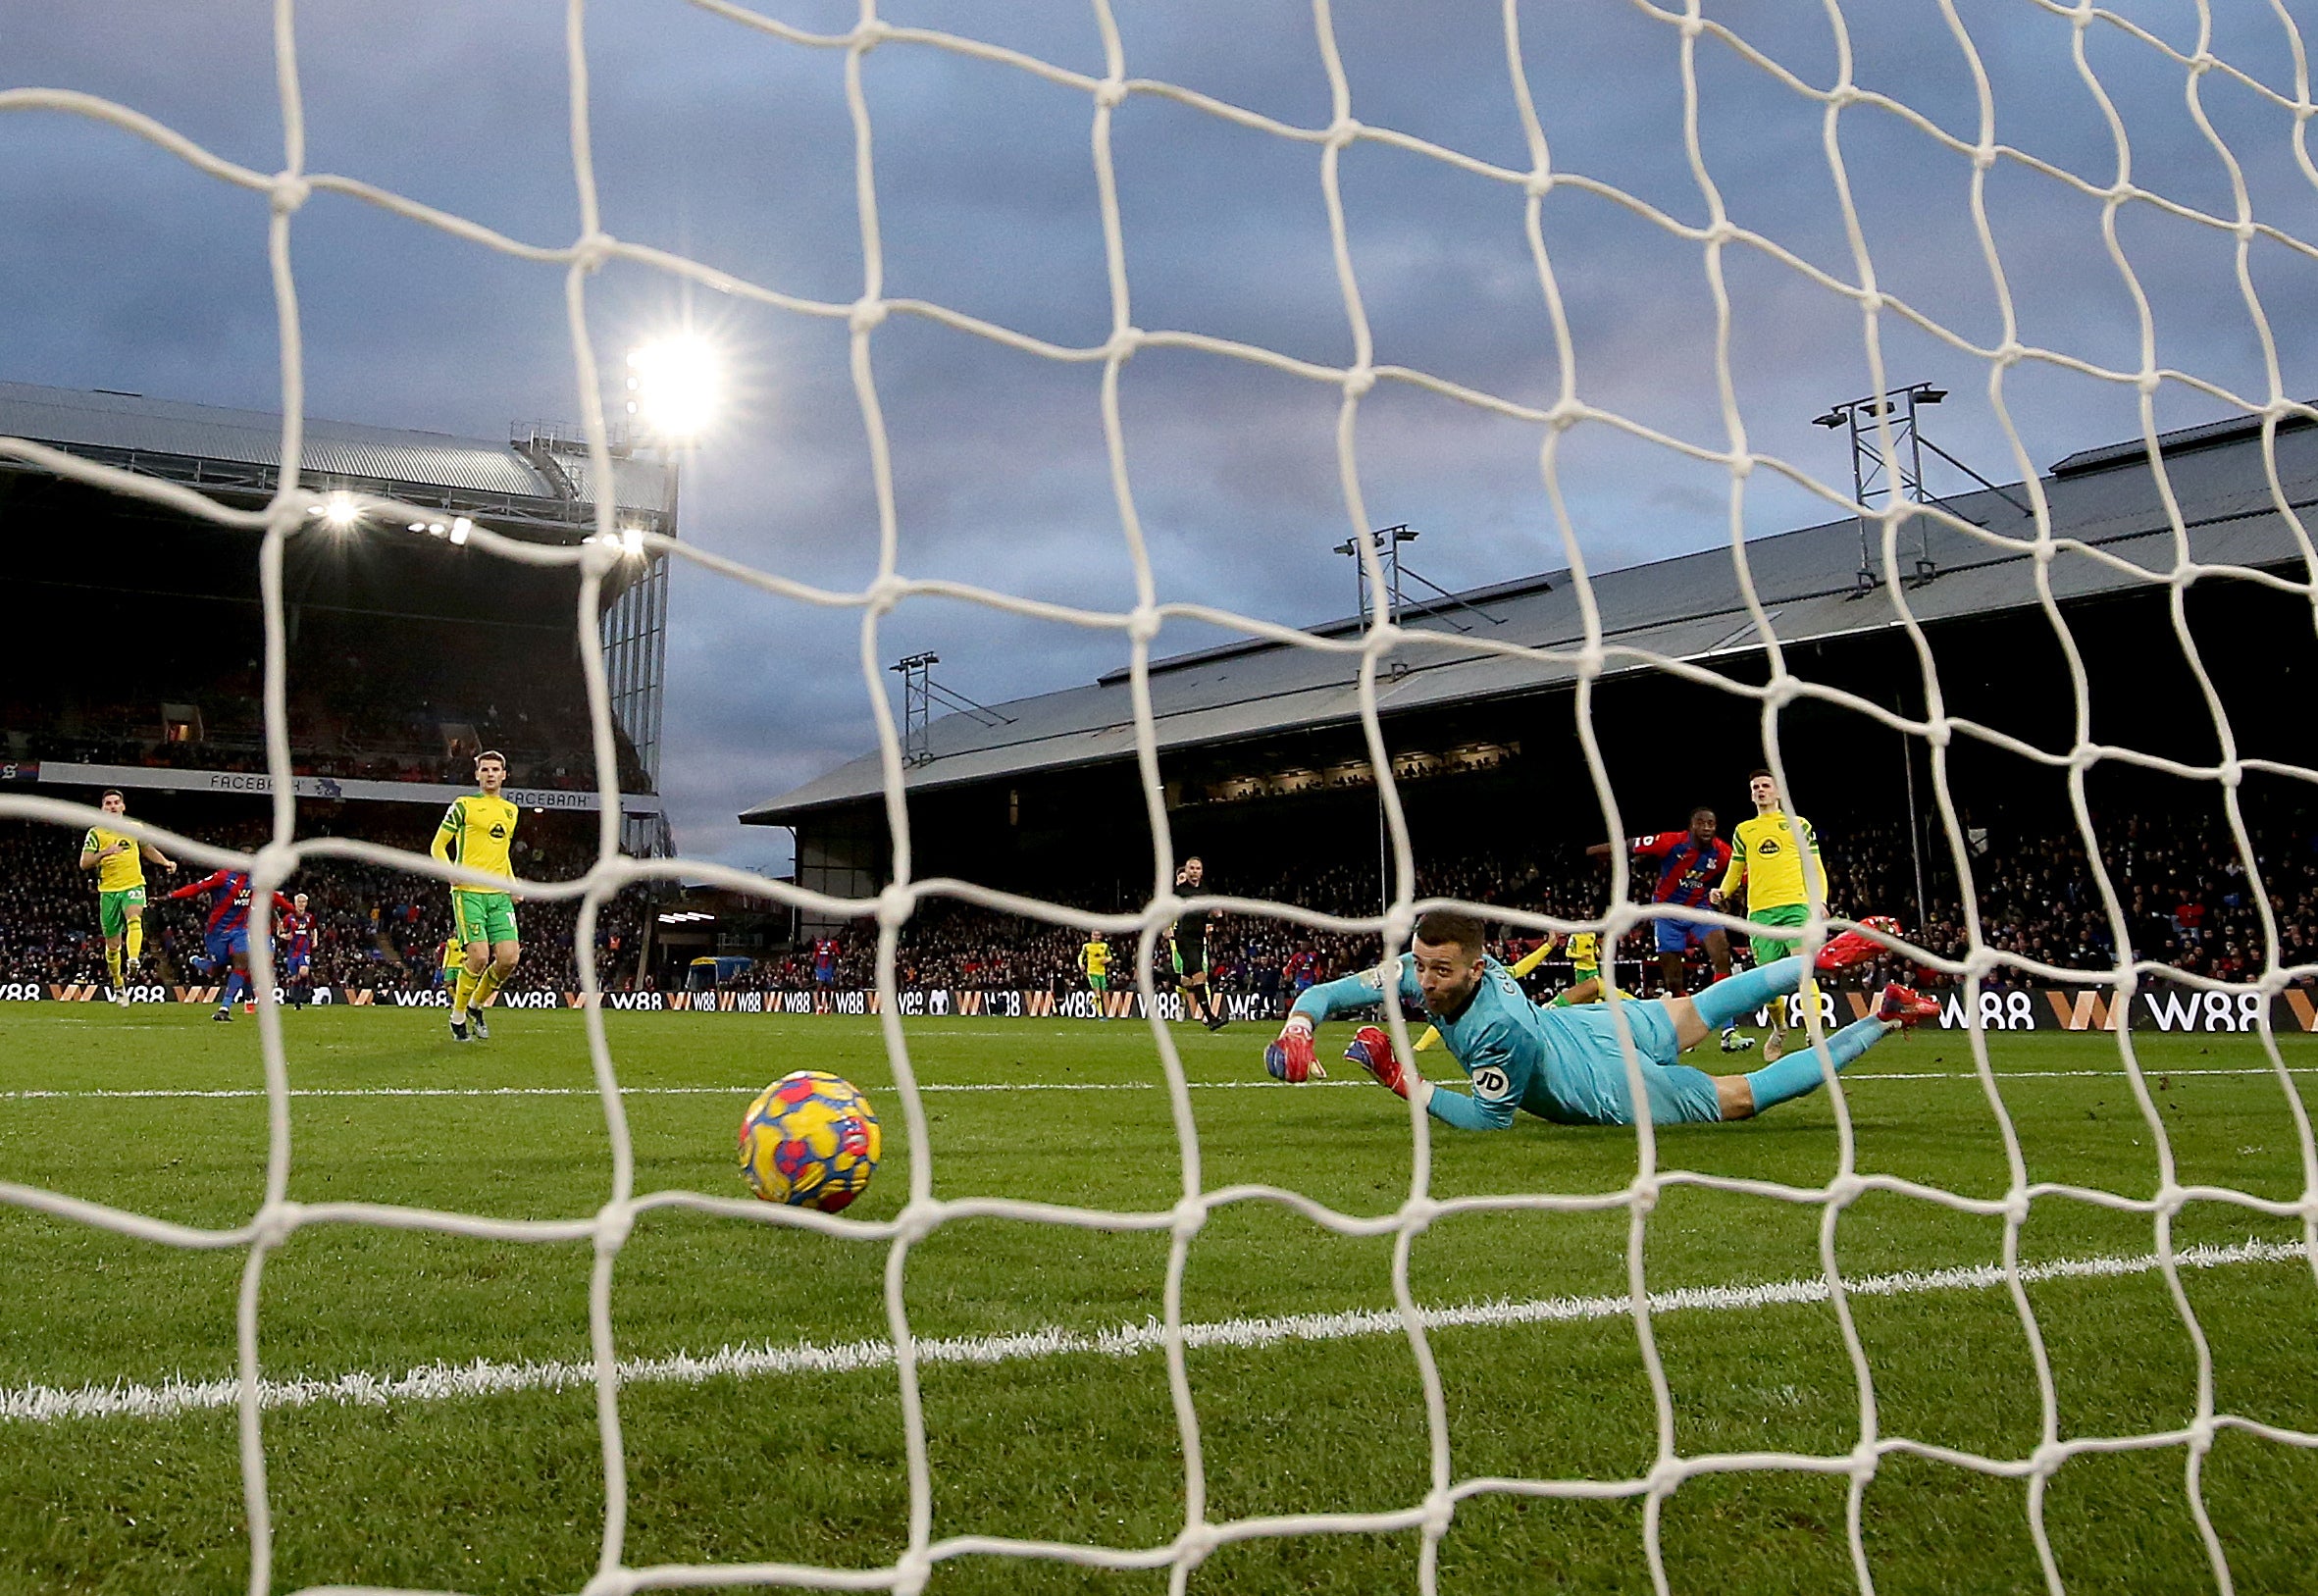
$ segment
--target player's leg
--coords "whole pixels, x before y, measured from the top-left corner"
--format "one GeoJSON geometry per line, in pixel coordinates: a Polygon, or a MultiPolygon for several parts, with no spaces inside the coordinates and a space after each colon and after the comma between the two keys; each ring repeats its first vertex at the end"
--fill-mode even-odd
{"type": "Polygon", "coordinates": [[[1186,978],[1190,988],[1197,993],[1203,1013],[1202,1024],[1211,1031],[1222,1029],[1225,1022],[1221,1010],[1219,997],[1211,986],[1203,955],[1203,965],[1186,978]]]}
{"type": "Polygon", "coordinates": [[[1580,1005],[1600,1001],[1603,989],[1598,967],[1572,966],[1572,975],[1579,978],[1573,984],[1551,1000],[1547,1006],[1568,1007],[1580,1005]]]}
{"type": "Polygon", "coordinates": [[[449,1025],[454,1040],[468,1041],[468,1017],[472,999],[490,961],[490,946],[481,906],[473,901],[480,894],[453,892],[454,938],[467,950],[453,988],[449,1025]]]}
{"type": "Polygon", "coordinates": [[[247,989],[245,940],[229,935],[223,935],[210,938],[213,957],[227,972],[220,994],[218,1005],[213,1015],[214,1020],[231,1020],[232,1004],[247,989]]]}
{"type": "MultiPolygon", "coordinates": [[[[1695,997],[1665,1000],[1664,1008],[1674,1027],[1679,1051],[1687,1051],[1724,1026],[1799,990],[1813,973],[1799,955],[1790,954],[1759,964],[1753,969],[1711,984],[1695,997]]],[[[1845,931],[1826,942],[1814,961],[1818,972],[1831,972],[1870,961],[1884,952],[1883,945],[1858,931],[1845,931]]],[[[1864,922],[1889,935],[1898,935],[1896,922],[1874,917],[1864,922]]]]}
{"type": "MultiPolygon", "coordinates": [[[[1758,968],[1794,956],[1795,943],[1779,936],[1750,936],[1750,948],[1758,968]]],[[[1750,920],[1767,927],[1782,929],[1799,928],[1808,919],[1808,910],[1801,905],[1782,905],[1749,913],[1750,920]]],[[[1777,1060],[1789,1043],[1784,1005],[1772,1005],[1770,1012],[1770,1033],[1764,1042],[1763,1055],[1767,1063],[1777,1060]]]]}
{"type": "MultiPolygon", "coordinates": [[[[1728,938],[1721,927],[1694,928],[1697,944],[1705,947],[1715,982],[1729,980],[1731,973],[1731,958],[1728,938]]],[[[1739,1032],[1737,1019],[1733,1018],[1720,1027],[1720,1048],[1725,1053],[1737,1053],[1752,1049],[1756,1045],[1755,1038],[1739,1032]]]]}
{"type": "Polygon", "coordinates": [[[481,906],[482,929],[489,946],[489,960],[470,998],[469,1020],[477,1037],[488,1040],[489,1033],[484,1010],[519,962],[521,952],[511,897],[505,894],[487,894],[481,906]]]}
{"type": "Polygon", "coordinates": [[[144,904],[142,889],[133,889],[125,895],[123,944],[123,963],[128,974],[133,978],[141,965],[144,943],[142,916],[144,904]]]}
{"type": "MultiPolygon", "coordinates": [[[[1816,1050],[1802,1049],[1743,1076],[1720,1077],[1718,1084],[1728,1100],[1744,1094],[1737,1111],[1726,1111],[1725,1118],[1744,1118],[1817,1090],[1826,1078],[1816,1050]]],[[[1828,1057],[1835,1072],[1841,1072],[1885,1037],[1938,1013],[1938,1004],[1894,983],[1886,987],[1874,1013],[1832,1033],[1826,1040],[1828,1057]]]]}
{"type": "Polygon", "coordinates": [[[123,947],[126,928],[126,917],[123,895],[101,892],[98,896],[100,923],[104,944],[110,1001],[119,1002],[123,989],[123,947]]]}

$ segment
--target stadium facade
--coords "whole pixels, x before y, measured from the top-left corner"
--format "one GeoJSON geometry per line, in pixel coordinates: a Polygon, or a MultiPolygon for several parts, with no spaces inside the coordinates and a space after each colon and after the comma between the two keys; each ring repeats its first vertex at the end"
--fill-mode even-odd
{"type": "MultiPolygon", "coordinates": [[[[1861,574],[1884,560],[1849,517],[1746,542],[1745,564],[1787,671],[1913,717],[1926,714],[1924,676],[1900,605],[1923,626],[1945,712],[1987,728],[1935,751],[1856,710],[1802,696],[1777,711],[1779,747],[1799,804],[1829,834],[1849,825],[1906,826],[1918,861],[1943,854],[1936,792],[1945,789],[1967,833],[2010,826],[2025,837],[2068,828],[2069,769],[2020,749],[2065,757],[2078,740],[2072,649],[2088,680],[2086,740],[2191,764],[2216,764],[2224,747],[2196,667],[2217,693],[2238,758],[2302,761],[2295,709],[2318,679],[2310,596],[2263,578],[2307,583],[2313,572],[2300,517],[2318,502],[2318,430],[2292,419],[2277,427],[2276,463],[2292,521],[2278,514],[2257,420],[2188,429],[2160,439],[2178,529],[2139,439],[2060,460],[2039,481],[2054,538],[2039,548],[2028,489],[2017,483],[1942,500],[1985,537],[1912,516],[1896,538],[1897,587],[1861,574]]],[[[1569,572],[1549,572],[1402,610],[1408,640],[1381,664],[1376,690],[1384,738],[1419,859],[1488,832],[1565,850],[1602,840],[1600,810],[1577,724],[1584,617],[1569,572]],[[1474,639],[1518,651],[1477,653],[1474,639]]],[[[1250,640],[1154,661],[1148,676],[1175,855],[1203,852],[1221,891],[1299,861],[1366,861],[1381,881],[1379,799],[1361,726],[1354,655],[1250,640]]],[[[1081,686],[932,721],[904,774],[916,877],[952,876],[1111,909],[1142,902],[1153,869],[1126,671],[1081,686]]],[[[1718,805],[1727,825],[1745,811],[1745,773],[1766,758],[1762,702],[1666,671],[1651,655],[1743,684],[1769,681],[1767,645],[1724,547],[1592,576],[1605,654],[1589,711],[1602,762],[1629,832],[1676,826],[1695,803],[1718,805]]],[[[873,752],[744,813],[744,822],[796,828],[799,884],[840,897],[871,895],[891,872],[881,764],[873,752]]],[[[2129,757],[2086,766],[2087,800],[2114,813],[2219,803],[2220,784],[2168,776],[2129,757]]],[[[2296,783],[2256,772],[2240,789],[2247,802],[2304,802],[2296,783]]],[[[1320,640],[1357,638],[1357,616],[1310,629],[1320,640]]]]}
{"type": "MultiPolygon", "coordinates": [[[[480,746],[505,748],[523,803],[539,811],[594,810],[598,802],[578,642],[580,581],[575,568],[522,566],[465,546],[473,525],[530,541],[571,545],[597,532],[599,495],[610,493],[619,527],[677,533],[675,466],[622,449],[599,485],[584,443],[550,428],[522,429],[507,442],[308,419],[303,432],[300,484],[403,502],[425,519],[365,517],[292,539],[284,550],[290,737],[299,797],[323,807],[439,803],[469,784],[468,758],[480,746]]],[[[10,532],[11,587],[20,614],[49,623],[12,628],[0,712],[10,783],[85,798],[108,784],[175,796],[212,816],[266,793],[259,686],[264,640],[255,532],[219,526],[144,499],[93,488],[0,449],[0,511],[10,532]]],[[[235,509],[264,506],[281,486],[281,416],[114,392],[82,392],[0,382],[0,436],[188,488],[235,509]]],[[[626,841],[633,852],[666,851],[668,833],[656,794],[668,581],[664,556],[624,557],[606,581],[597,617],[609,676],[626,841]]]]}

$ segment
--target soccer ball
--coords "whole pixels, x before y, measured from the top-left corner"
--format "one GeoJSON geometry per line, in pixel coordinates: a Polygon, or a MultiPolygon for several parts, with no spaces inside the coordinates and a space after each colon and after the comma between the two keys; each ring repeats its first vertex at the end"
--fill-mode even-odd
{"type": "Polygon", "coordinates": [[[864,1191],[882,1155],[879,1123],[865,1096],[850,1082],[828,1072],[796,1071],[776,1081],[751,1103],[741,1124],[738,1141],[740,1173],[759,1199],[833,1212],[843,1210],[864,1191]]]}

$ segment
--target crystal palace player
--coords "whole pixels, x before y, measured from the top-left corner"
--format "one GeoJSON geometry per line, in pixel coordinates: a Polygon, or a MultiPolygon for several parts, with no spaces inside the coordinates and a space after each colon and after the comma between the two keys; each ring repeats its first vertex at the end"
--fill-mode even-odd
{"type": "MultiPolygon", "coordinates": [[[[1718,836],[1719,820],[1713,809],[1701,806],[1690,813],[1687,829],[1628,839],[1626,849],[1639,859],[1656,863],[1659,871],[1651,899],[1656,904],[1694,908],[1707,906],[1717,884],[1729,867],[1733,849],[1718,836]]],[[[1727,978],[1732,968],[1728,941],[1724,930],[1677,916],[1652,921],[1664,986],[1670,995],[1685,994],[1684,956],[1693,946],[1705,949],[1717,980],[1727,978]]],[[[1723,1052],[1742,1052],[1754,1045],[1752,1037],[1741,1037],[1734,1021],[1721,1031],[1723,1052]]],[[[1614,845],[1602,844],[1587,848],[1588,856],[1607,856],[1614,845]]]]}
{"type": "MultiPolygon", "coordinates": [[[[1505,968],[1486,955],[1482,922],[1456,911],[1433,910],[1418,920],[1412,950],[1390,965],[1316,987],[1300,998],[1282,1034],[1266,1051],[1267,1071],[1290,1083],[1324,1074],[1313,1056],[1315,1024],[1337,1013],[1378,1004],[1384,978],[1394,979],[1403,1004],[1428,1012],[1471,1084],[1469,1095],[1441,1091],[1399,1059],[1385,1031],[1364,1026],[1345,1054],[1390,1090],[1417,1101],[1434,1118],[1468,1129],[1503,1129],[1520,1109],[1557,1123],[1623,1125],[1634,1119],[1624,1057],[1608,1004],[1541,1008],[1527,1001],[1505,968]]],[[[1625,1002],[1619,1005],[1631,1032],[1653,1122],[1739,1120],[1819,1088],[1823,1074],[1815,1052],[1806,1050],[1743,1076],[1715,1077],[1675,1060],[1726,1020],[1798,989],[1804,961],[1790,956],[1707,987],[1699,996],[1625,1002]]],[[[1894,984],[1884,990],[1876,1012],[1827,1038],[1828,1054],[1839,1071],[1890,1032],[1937,1013],[1937,1004],[1894,984]]],[[[1816,959],[1823,972],[1864,962],[1884,950],[1856,931],[1830,938],[1816,959]]]]}
{"type": "MultiPolygon", "coordinates": [[[[466,949],[466,958],[454,988],[449,1026],[454,1041],[466,1042],[471,1034],[488,1041],[489,1032],[482,1009],[515,967],[521,954],[512,898],[506,891],[455,883],[452,892],[454,934],[466,949]]],[[[430,848],[434,858],[503,876],[512,876],[511,849],[520,810],[501,795],[507,767],[502,754],[488,750],[477,755],[475,767],[480,792],[455,799],[447,809],[430,848]]]]}
{"type": "Polygon", "coordinates": [[[279,919],[277,927],[283,950],[283,979],[292,1006],[302,1008],[310,1002],[312,993],[311,964],[315,941],[315,918],[309,907],[309,896],[301,892],[295,896],[293,906],[279,919]]]}
{"type": "MultiPolygon", "coordinates": [[[[254,891],[247,872],[223,868],[202,879],[179,888],[166,896],[173,901],[204,893],[211,894],[205,929],[206,950],[213,962],[230,967],[230,974],[223,986],[214,1020],[229,1022],[236,996],[248,1001],[251,992],[248,975],[248,924],[254,891]]],[[[277,911],[294,911],[290,901],[276,893],[272,904],[277,911]]]]}
{"type": "MultiPolygon", "coordinates": [[[[141,919],[146,893],[142,862],[148,858],[173,873],[179,866],[150,844],[141,844],[125,834],[99,826],[86,832],[78,860],[80,869],[96,871],[102,932],[111,990],[111,1002],[126,1003],[125,970],[132,973],[142,957],[143,929],[141,919]]],[[[99,805],[109,817],[126,814],[125,797],[118,789],[105,790],[99,805]]]]}

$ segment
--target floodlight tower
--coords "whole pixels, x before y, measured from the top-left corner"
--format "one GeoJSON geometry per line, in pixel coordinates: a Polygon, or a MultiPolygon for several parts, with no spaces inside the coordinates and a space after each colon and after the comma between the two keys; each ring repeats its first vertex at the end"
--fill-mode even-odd
{"type": "Polygon", "coordinates": [[[902,751],[904,763],[915,766],[931,763],[930,727],[932,700],[931,667],[939,662],[938,654],[928,651],[904,656],[889,668],[902,677],[902,751]]]}
{"type": "MultiPolygon", "coordinates": [[[[1374,609],[1383,609],[1383,618],[1397,625],[1405,615],[1438,617],[1460,633],[1471,633],[1475,628],[1452,612],[1460,609],[1494,625],[1504,625],[1504,618],[1479,607],[1406,565],[1400,547],[1420,536],[1415,528],[1404,524],[1377,530],[1369,536],[1375,543],[1382,580],[1382,603],[1372,607],[1369,577],[1358,538],[1334,546],[1334,552],[1352,557],[1356,563],[1358,613],[1365,618],[1372,617],[1374,609]],[[1417,595],[1412,607],[1407,596],[1410,585],[1428,591],[1433,596],[1417,595]]],[[[1386,666],[1392,676],[1404,675],[1410,666],[1396,654],[1386,666]]]]}
{"type": "MultiPolygon", "coordinates": [[[[668,556],[646,546],[635,506],[620,503],[616,465],[613,483],[593,485],[594,497],[608,492],[619,524],[612,537],[621,552],[626,580],[601,619],[609,704],[655,792],[659,782],[669,582],[668,556]]],[[[642,345],[627,355],[626,413],[637,421],[639,444],[657,453],[664,469],[657,516],[645,514],[649,529],[676,536],[682,464],[717,417],[724,401],[723,366],[712,344],[688,332],[642,345]]],[[[631,852],[653,856],[670,850],[664,816],[650,816],[624,823],[624,842],[631,852]]],[[[619,456],[633,452],[625,439],[614,438],[619,456]]]]}
{"type": "MultiPolygon", "coordinates": [[[[1919,422],[1919,409],[1943,403],[1949,391],[1926,382],[1836,404],[1813,421],[1816,426],[1848,432],[1856,502],[1865,507],[1877,498],[1889,502],[1893,495],[1912,503],[1935,503],[1953,509],[1943,496],[1931,492],[1925,485],[1924,454],[1927,449],[2028,514],[2033,513],[2021,500],[1923,436],[1919,422]]],[[[1861,561],[1855,584],[1859,595],[1872,592],[1880,581],[1874,556],[1870,515],[1859,515],[1861,561]]],[[[1929,547],[1930,520],[1920,515],[1916,518],[1919,542],[1913,580],[1920,586],[1938,575],[1929,547]]]]}
{"type": "Polygon", "coordinates": [[[986,728],[1012,723],[1016,719],[951,689],[931,678],[931,667],[940,662],[938,654],[928,651],[902,657],[888,669],[903,677],[902,748],[904,762],[915,767],[931,763],[930,727],[934,707],[964,714],[986,728]]]}

